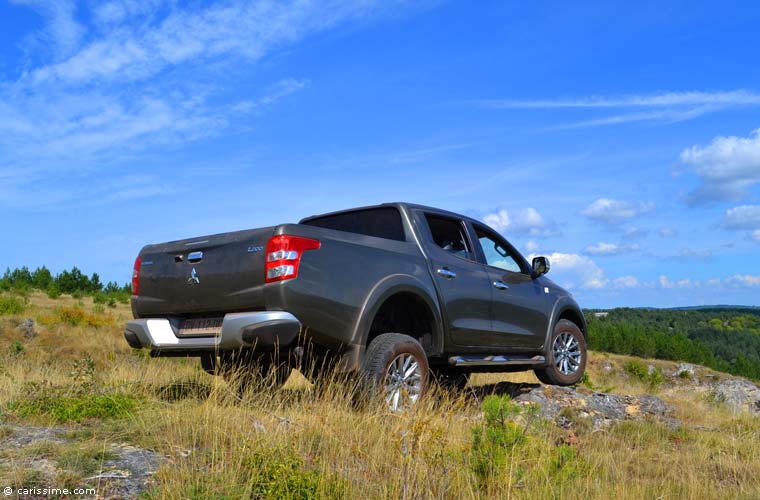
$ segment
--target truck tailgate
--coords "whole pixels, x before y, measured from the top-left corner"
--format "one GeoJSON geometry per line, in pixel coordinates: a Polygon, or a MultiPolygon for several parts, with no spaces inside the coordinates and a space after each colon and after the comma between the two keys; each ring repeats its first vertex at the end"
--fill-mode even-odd
{"type": "Polygon", "coordinates": [[[146,317],[164,315],[201,315],[218,312],[222,303],[226,312],[241,310],[249,311],[264,308],[263,286],[265,282],[265,249],[268,239],[273,235],[274,227],[262,228],[200,237],[145,246],[140,253],[139,294],[133,297],[133,311],[136,317],[146,317]]]}

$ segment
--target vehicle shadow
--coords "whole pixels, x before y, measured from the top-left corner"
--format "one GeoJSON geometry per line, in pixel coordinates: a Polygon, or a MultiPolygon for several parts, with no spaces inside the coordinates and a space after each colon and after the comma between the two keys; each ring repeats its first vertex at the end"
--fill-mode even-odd
{"type": "Polygon", "coordinates": [[[515,383],[503,381],[498,383],[473,386],[467,386],[464,390],[464,395],[468,400],[476,402],[481,401],[486,397],[492,395],[502,396],[507,395],[513,399],[523,394],[528,393],[542,385],[538,383],[515,383]]]}

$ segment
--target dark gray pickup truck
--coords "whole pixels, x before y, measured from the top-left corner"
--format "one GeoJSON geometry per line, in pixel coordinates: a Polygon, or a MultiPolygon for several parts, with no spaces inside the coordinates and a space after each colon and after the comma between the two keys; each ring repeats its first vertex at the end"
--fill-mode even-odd
{"type": "Polygon", "coordinates": [[[276,371],[284,383],[294,360],[308,360],[343,371],[357,371],[383,393],[391,409],[400,410],[412,404],[426,391],[431,375],[444,385],[464,385],[470,372],[533,370],[544,383],[567,385],[579,382],[586,365],[586,323],[572,295],[547,278],[549,260],[536,256],[530,264],[506,239],[480,221],[438,209],[406,203],[392,203],[308,217],[301,222],[144,246],[134,264],[132,308],[135,319],[126,324],[125,338],[131,347],[149,349],[153,356],[197,356],[206,370],[215,374],[221,367],[276,371]]]}

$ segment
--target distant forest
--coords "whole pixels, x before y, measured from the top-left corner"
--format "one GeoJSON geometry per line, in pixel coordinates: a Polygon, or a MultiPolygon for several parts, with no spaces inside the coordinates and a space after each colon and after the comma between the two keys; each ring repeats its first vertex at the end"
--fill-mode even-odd
{"type": "Polygon", "coordinates": [[[654,309],[620,308],[602,312],[589,310],[585,312],[589,327],[589,348],[594,350],[650,358],[685,361],[707,366],[718,370],[760,381],[760,308],[729,308],[724,306],[719,308],[689,309],[654,309]]]}

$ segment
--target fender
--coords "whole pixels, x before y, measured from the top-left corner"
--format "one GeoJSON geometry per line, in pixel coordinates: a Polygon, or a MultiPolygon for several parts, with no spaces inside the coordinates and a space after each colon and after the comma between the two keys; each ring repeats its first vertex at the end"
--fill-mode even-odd
{"type": "Polygon", "coordinates": [[[439,353],[443,351],[443,335],[441,313],[436,293],[431,283],[426,283],[411,275],[403,274],[394,274],[384,278],[374,285],[365,299],[360,310],[359,319],[352,334],[353,341],[360,346],[361,352],[363,354],[372,323],[382,304],[391,296],[401,292],[412,293],[425,303],[433,316],[433,329],[431,333],[434,352],[439,353]]]}
{"type": "Polygon", "coordinates": [[[563,295],[558,297],[553,306],[552,310],[551,317],[545,337],[543,348],[544,351],[548,350],[552,334],[557,323],[562,314],[569,310],[577,314],[581,320],[581,324],[577,326],[584,332],[584,336],[587,336],[587,326],[585,317],[576,301],[569,295],[563,295]]]}

